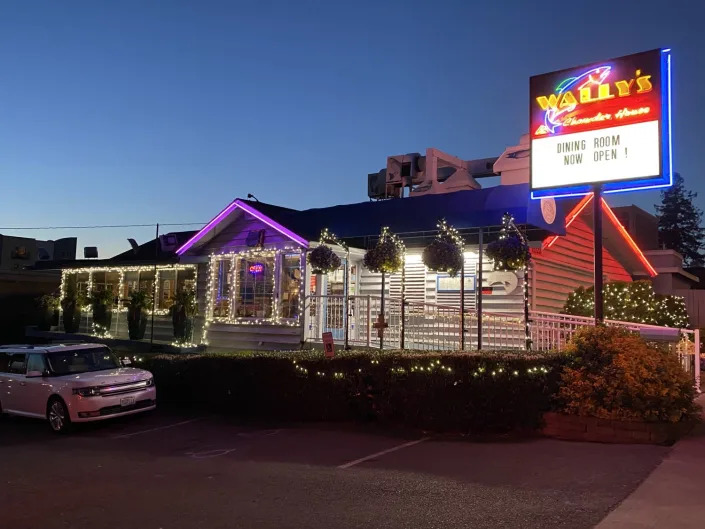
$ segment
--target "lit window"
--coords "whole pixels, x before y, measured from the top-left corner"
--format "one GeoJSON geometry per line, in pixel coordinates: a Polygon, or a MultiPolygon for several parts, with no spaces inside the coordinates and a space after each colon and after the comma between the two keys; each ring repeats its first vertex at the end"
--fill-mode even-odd
{"type": "Polygon", "coordinates": [[[234,305],[235,317],[242,318],[272,318],[272,312],[274,277],[274,257],[259,257],[257,258],[241,258],[237,260],[235,304],[234,305]]]}

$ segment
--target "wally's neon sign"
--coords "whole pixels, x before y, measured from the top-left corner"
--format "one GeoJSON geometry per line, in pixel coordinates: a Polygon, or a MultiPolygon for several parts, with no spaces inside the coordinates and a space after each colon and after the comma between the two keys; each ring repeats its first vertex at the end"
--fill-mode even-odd
{"type": "Polygon", "coordinates": [[[624,107],[612,113],[599,112],[589,117],[579,117],[573,114],[580,106],[603,102],[616,98],[624,98],[639,94],[646,94],[653,90],[651,79],[652,75],[637,70],[632,78],[610,82],[609,78],[614,71],[611,65],[602,65],[565,79],[558,84],[553,94],[537,96],[536,101],[544,114],[543,124],[534,131],[536,136],[555,133],[559,127],[583,125],[615,119],[620,120],[626,118],[647,114],[651,111],[648,105],[634,108],[624,107]]]}

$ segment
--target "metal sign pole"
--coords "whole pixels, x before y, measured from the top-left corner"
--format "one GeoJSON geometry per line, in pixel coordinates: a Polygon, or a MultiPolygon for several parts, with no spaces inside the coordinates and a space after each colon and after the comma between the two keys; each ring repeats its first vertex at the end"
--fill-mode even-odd
{"type": "Polygon", "coordinates": [[[600,184],[594,186],[593,208],[594,254],[594,298],[595,306],[594,315],[596,325],[602,323],[604,319],[603,280],[603,255],[602,188],[600,184]]]}
{"type": "Polygon", "coordinates": [[[476,288],[476,302],[477,324],[477,350],[482,350],[482,320],[483,316],[482,297],[483,275],[483,229],[480,227],[478,235],[478,263],[475,290],[476,288]]]}
{"type": "Polygon", "coordinates": [[[152,349],[154,340],[154,324],[156,305],[157,279],[157,264],[159,257],[160,242],[159,239],[159,223],[156,224],[155,254],[154,273],[152,293],[153,300],[152,305],[151,323],[150,340],[150,350],[152,349]]]}
{"type": "Polygon", "coordinates": [[[463,264],[460,271],[460,338],[460,347],[461,351],[465,350],[465,286],[464,259],[463,255],[463,264]]]}

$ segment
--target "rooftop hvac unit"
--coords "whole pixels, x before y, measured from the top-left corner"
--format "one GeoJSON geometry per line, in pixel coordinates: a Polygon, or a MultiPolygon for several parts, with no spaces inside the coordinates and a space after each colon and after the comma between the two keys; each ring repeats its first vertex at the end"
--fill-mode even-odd
{"type": "Polygon", "coordinates": [[[88,247],[84,247],[84,258],[88,259],[93,258],[98,258],[98,251],[97,247],[90,247],[86,246],[88,247]]]}
{"type": "Polygon", "coordinates": [[[172,233],[168,233],[170,234],[160,235],[159,238],[160,248],[162,252],[171,252],[176,250],[178,245],[178,240],[176,235],[172,233]]]}

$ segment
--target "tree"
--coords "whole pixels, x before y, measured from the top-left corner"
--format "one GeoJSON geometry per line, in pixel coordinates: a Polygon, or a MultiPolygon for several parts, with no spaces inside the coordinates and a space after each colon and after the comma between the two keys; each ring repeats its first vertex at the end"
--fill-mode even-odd
{"type": "Polygon", "coordinates": [[[683,177],[676,172],[673,187],[661,192],[661,204],[654,205],[657,212],[659,237],[661,244],[668,248],[676,251],[682,255],[686,266],[703,266],[705,262],[705,230],[701,226],[703,212],[693,204],[698,193],[685,190],[683,177]]]}
{"type": "MultiPolygon", "coordinates": [[[[684,299],[679,296],[655,294],[651,282],[646,280],[630,282],[616,281],[604,284],[604,302],[606,319],[658,325],[670,327],[685,328],[689,327],[689,318],[684,299]]],[[[562,312],[568,314],[588,317],[594,315],[594,287],[579,287],[569,295],[562,312]]]]}

